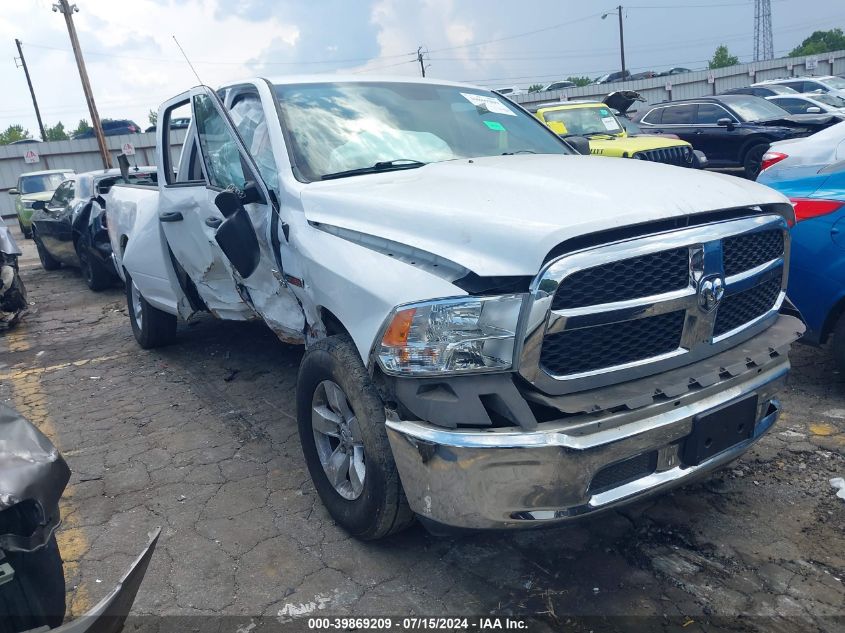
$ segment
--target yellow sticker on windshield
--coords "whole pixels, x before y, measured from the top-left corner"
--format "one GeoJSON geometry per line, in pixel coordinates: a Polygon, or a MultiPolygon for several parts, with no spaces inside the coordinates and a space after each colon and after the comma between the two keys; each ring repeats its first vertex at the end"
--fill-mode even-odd
{"type": "Polygon", "coordinates": [[[505,127],[501,123],[496,121],[492,121],[484,120],[483,122],[489,129],[497,131],[506,131],[505,127]]]}

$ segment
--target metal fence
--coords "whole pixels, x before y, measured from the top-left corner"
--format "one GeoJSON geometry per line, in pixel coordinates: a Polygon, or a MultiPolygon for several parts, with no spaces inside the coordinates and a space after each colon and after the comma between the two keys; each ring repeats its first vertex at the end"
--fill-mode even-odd
{"type": "MultiPolygon", "coordinates": [[[[102,160],[95,138],[0,146],[0,215],[7,217],[14,215],[14,199],[5,192],[17,185],[18,178],[21,173],[51,169],[67,169],[80,173],[102,169],[102,160]],[[25,155],[30,150],[35,150],[38,154],[38,163],[25,163],[25,155]]],[[[117,166],[116,156],[122,152],[125,143],[132,143],[136,153],[129,160],[138,165],[156,165],[156,134],[152,132],[139,134],[110,136],[106,138],[106,143],[112,158],[112,165],[117,166]]],[[[175,165],[187,130],[174,130],[171,135],[171,149],[175,165]]]]}
{"type": "Polygon", "coordinates": [[[835,75],[845,73],[845,50],[818,55],[753,62],[728,67],[632,81],[628,81],[545,92],[536,92],[510,97],[516,102],[528,106],[538,103],[578,99],[600,99],[612,92],[622,90],[634,90],[640,93],[648,104],[681,99],[715,95],[732,88],[744,87],[753,83],[770,79],[810,75],[835,75]]]}

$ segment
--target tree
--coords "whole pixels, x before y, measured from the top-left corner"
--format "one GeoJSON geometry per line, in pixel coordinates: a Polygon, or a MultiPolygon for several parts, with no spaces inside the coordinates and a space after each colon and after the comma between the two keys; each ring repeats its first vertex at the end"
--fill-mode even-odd
{"type": "Polygon", "coordinates": [[[60,120],[55,126],[45,128],[46,141],[53,141],[68,140],[69,138],[63,124],[60,120]]]}
{"type": "Polygon", "coordinates": [[[13,124],[0,133],[0,145],[5,145],[17,141],[31,138],[30,133],[19,124],[13,124]]]}
{"type": "Polygon", "coordinates": [[[81,119],[78,124],[77,128],[72,132],[72,136],[85,132],[91,128],[90,124],[88,123],[86,119],[81,119]]]}
{"type": "Polygon", "coordinates": [[[150,123],[151,126],[156,126],[157,124],[157,111],[151,109],[148,114],[148,119],[150,123]]]}
{"type": "Polygon", "coordinates": [[[584,76],[577,77],[573,76],[569,76],[566,80],[575,83],[577,87],[580,87],[588,85],[592,83],[592,79],[588,77],[584,76]]]}
{"type": "Polygon", "coordinates": [[[716,48],[713,58],[709,61],[709,68],[712,69],[722,68],[739,64],[739,60],[738,57],[730,54],[728,49],[725,45],[721,45],[716,48]]]}
{"type": "Polygon", "coordinates": [[[790,57],[813,55],[845,49],[845,34],[841,28],[835,28],[827,31],[815,31],[798,46],[789,53],[790,57]]]}
{"type": "Polygon", "coordinates": [[[532,84],[532,85],[528,87],[528,92],[536,92],[541,90],[544,86],[541,84],[532,84]]]}

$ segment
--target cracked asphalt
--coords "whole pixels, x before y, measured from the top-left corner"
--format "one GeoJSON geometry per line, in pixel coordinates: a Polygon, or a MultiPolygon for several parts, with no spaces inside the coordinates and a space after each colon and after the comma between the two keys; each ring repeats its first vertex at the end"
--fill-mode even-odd
{"type": "Polygon", "coordinates": [[[316,615],[514,615],[533,619],[532,630],[630,630],[649,624],[649,629],[696,631],[724,630],[841,631],[845,626],[845,506],[827,480],[845,474],[845,384],[826,351],[799,345],[793,352],[794,371],[783,395],[784,414],[772,432],[738,462],[705,481],[619,511],[557,529],[515,533],[478,533],[446,538],[432,536],[419,526],[382,543],[359,543],[334,525],[316,496],[301,454],[294,415],[294,385],[302,350],[280,343],[260,324],[234,324],[205,319],[181,326],[177,344],[152,352],[141,350],[132,338],[121,287],[92,294],[75,270],[42,271],[32,243],[17,236],[24,250],[21,269],[33,305],[18,328],[0,337],[0,398],[31,419],[56,442],[74,472],[63,504],[64,522],[58,539],[66,564],[69,619],[85,611],[107,593],[146,543],[148,531],[162,525],[162,537],[133,609],[133,616],[264,616],[305,629],[304,618],[316,615]]]}

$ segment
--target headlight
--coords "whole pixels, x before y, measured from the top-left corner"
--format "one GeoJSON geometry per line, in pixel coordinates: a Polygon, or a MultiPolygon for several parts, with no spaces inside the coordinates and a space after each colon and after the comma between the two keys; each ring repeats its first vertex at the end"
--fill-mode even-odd
{"type": "Polygon", "coordinates": [[[392,374],[414,375],[512,369],[514,361],[515,334],[524,295],[506,295],[495,297],[468,297],[420,303],[396,307],[388,318],[381,341],[377,347],[377,356],[384,370],[392,374]]]}
{"type": "Polygon", "coordinates": [[[33,200],[24,200],[23,203],[23,207],[26,209],[32,209],[34,202],[33,200]]]}

